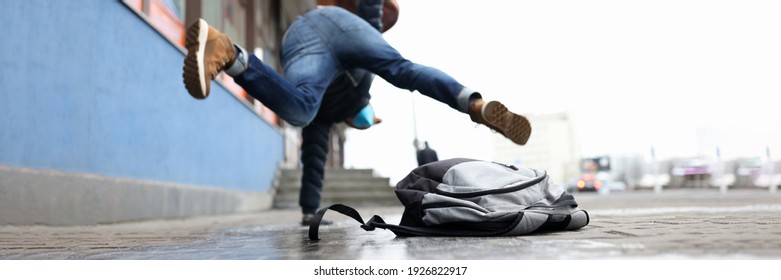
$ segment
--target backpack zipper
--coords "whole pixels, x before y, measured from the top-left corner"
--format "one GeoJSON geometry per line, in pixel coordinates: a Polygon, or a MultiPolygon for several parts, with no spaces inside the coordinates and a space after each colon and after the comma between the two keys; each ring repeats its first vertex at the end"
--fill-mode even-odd
{"type": "Polygon", "coordinates": [[[507,187],[487,190],[474,192],[460,193],[455,193],[444,191],[437,189],[436,188],[435,193],[455,198],[463,198],[479,196],[485,195],[500,194],[508,193],[518,191],[529,187],[539,183],[547,177],[547,172],[543,172],[541,175],[530,180],[511,187],[507,187]]]}
{"type": "Polygon", "coordinates": [[[492,212],[482,207],[478,208],[468,206],[463,204],[459,204],[450,202],[436,202],[434,203],[421,204],[421,210],[434,209],[441,208],[445,208],[460,207],[472,209],[482,213],[488,213],[492,212]]]}

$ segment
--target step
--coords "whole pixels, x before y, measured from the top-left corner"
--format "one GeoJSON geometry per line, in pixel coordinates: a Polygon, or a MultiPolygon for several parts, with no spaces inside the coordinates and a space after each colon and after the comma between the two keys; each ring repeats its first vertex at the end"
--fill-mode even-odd
{"type": "MultiPolygon", "coordinates": [[[[393,198],[395,201],[396,197],[395,192],[389,191],[357,191],[353,192],[325,192],[321,193],[321,199],[332,199],[341,197],[350,198],[354,198],[371,199],[375,198],[382,199],[393,198]]],[[[293,200],[298,201],[299,193],[286,193],[284,194],[277,194],[275,198],[277,200],[293,200]]]]}
{"type": "MultiPolygon", "coordinates": [[[[370,181],[368,182],[375,181],[379,181],[383,180],[389,182],[390,179],[386,177],[372,177],[368,176],[354,177],[335,177],[326,175],[323,181],[370,181]]],[[[299,176],[297,177],[280,177],[279,180],[280,183],[284,183],[299,182],[303,178],[299,176]]]]}
{"type": "MultiPolygon", "coordinates": [[[[401,205],[397,198],[393,192],[353,192],[348,195],[342,194],[327,193],[323,192],[321,199],[321,206],[323,206],[338,203],[349,205],[381,205],[386,206],[401,205]]],[[[275,198],[274,205],[277,208],[294,208],[299,207],[298,202],[299,197],[297,192],[282,195],[278,194],[275,198]]]]}
{"type": "MultiPolygon", "coordinates": [[[[349,196],[353,193],[362,192],[373,192],[382,193],[387,192],[380,189],[349,189],[339,190],[324,188],[322,193],[332,193],[335,195],[340,195],[349,196]]],[[[281,189],[276,191],[276,196],[282,196],[290,194],[297,195],[300,193],[300,189],[281,189]]],[[[387,190],[392,193],[393,189],[387,190]]]]}
{"type": "MultiPolygon", "coordinates": [[[[369,178],[376,178],[372,169],[327,169],[324,175],[326,179],[346,179],[369,178]]],[[[302,175],[302,169],[286,169],[281,172],[280,180],[293,179],[300,179],[302,175]]]]}
{"type": "MultiPolygon", "coordinates": [[[[350,196],[357,193],[366,193],[389,194],[395,194],[394,189],[390,188],[373,188],[351,189],[344,189],[324,188],[321,194],[337,195],[350,196]]],[[[300,189],[278,189],[275,195],[276,197],[280,197],[292,194],[296,196],[300,193],[300,189]]]]}
{"type": "MultiPolygon", "coordinates": [[[[323,189],[393,189],[393,186],[391,186],[387,178],[376,178],[369,180],[347,181],[340,181],[324,180],[323,185],[323,189]]],[[[301,181],[290,181],[284,182],[284,181],[279,183],[279,187],[278,190],[287,189],[293,189],[297,190],[301,188],[301,181]]]]}
{"type": "MultiPolygon", "coordinates": [[[[326,169],[326,172],[330,172],[336,174],[365,174],[370,175],[370,176],[374,174],[374,170],[372,169],[352,168],[341,168],[337,169],[326,169]]],[[[280,170],[284,173],[293,174],[301,174],[302,170],[301,168],[296,168],[292,169],[284,169],[280,170]]]]}
{"type": "MultiPolygon", "coordinates": [[[[323,181],[323,190],[321,200],[321,205],[328,205],[336,203],[341,203],[349,205],[376,205],[391,206],[400,204],[395,194],[389,178],[375,176],[373,169],[328,169],[325,173],[325,177],[323,181]]],[[[302,169],[283,169],[279,175],[277,191],[274,200],[274,208],[299,208],[298,202],[301,184],[302,169]]]]}

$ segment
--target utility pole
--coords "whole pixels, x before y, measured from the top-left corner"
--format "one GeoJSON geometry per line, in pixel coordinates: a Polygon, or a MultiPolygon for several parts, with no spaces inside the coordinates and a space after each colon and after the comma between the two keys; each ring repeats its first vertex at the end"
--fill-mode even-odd
{"type": "Polygon", "coordinates": [[[418,139],[417,123],[416,114],[415,100],[415,95],[413,92],[411,95],[412,114],[413,126],[413,131],[414,137],[413,144],[415,148],[415,154],[417,155],[418,150],[420,150],[419,140],[418,139]]]}
{"type": "Polygon", "coordinates": [[[767,176],[768,176],[769,191],[772,193],[776,193],[778,188],[778,181],[777,183],[774,177],[775,177],[774,163],[772,159],[769,146],[766,146],[766,153],[768,168],[767,167],[768,172],[767,176]]]}
{"type": "Polygon", "coordinates": [[[718,145],[716,148],[717,163],[719,172],[718,173],[718,179],[721,193],[727,193],[728,189],[727,183],[725,179],[726,172],[726,168],[724,163],[721,158],[720,152],[720,148],[718,145]]]}
{"type": "Polygon", "coordinates": [[[660,179],[661,174],[660,173],[658,161],[657,161],[654,147],[652,145],[651,149],[651,153],[653,169],[654,177],[654,192],[657,193],[661,193],[662,191],[662,187],[660,179]]]}

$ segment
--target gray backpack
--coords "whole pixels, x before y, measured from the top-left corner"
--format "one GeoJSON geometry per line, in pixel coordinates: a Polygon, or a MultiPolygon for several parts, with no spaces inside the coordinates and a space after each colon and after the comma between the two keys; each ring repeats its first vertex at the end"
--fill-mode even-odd
{"type": "Polygon", "coordinates": [[[361,217],[353,208],[340,204],[335,204],[319,210],[309,230],[310,240],[319,240],[318,233],[319,224],[327,210],[333,210],[351,217],[362,224],[363,229],[370,231],[376,228],[389,229],[399,236],[512,236],[551,231],[580,229],[589,223],[589,217],[586,211],[579,209],[574,197],[565,191],[561,186],[549,183],[549,178],[545,172],[527,168],[523,168],[491,162],[462,158],[456,158],[430,163],[416,168],[396,185],[395,193],[405,208],[399,225],[388,224],[376,215],[365,223],[361,217]]]}

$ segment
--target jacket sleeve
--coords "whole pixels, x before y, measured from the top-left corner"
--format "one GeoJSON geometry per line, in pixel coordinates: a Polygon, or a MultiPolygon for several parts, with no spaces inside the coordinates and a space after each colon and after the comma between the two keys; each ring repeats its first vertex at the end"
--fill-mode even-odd
{"type": "Polygon", "coordinates": [[[357,15],[364,19],[371,25],[379,31],[383,30],[382,18],[383,4],[383,0],[361,0],[358,6],[357,11],[357,15]]]}

